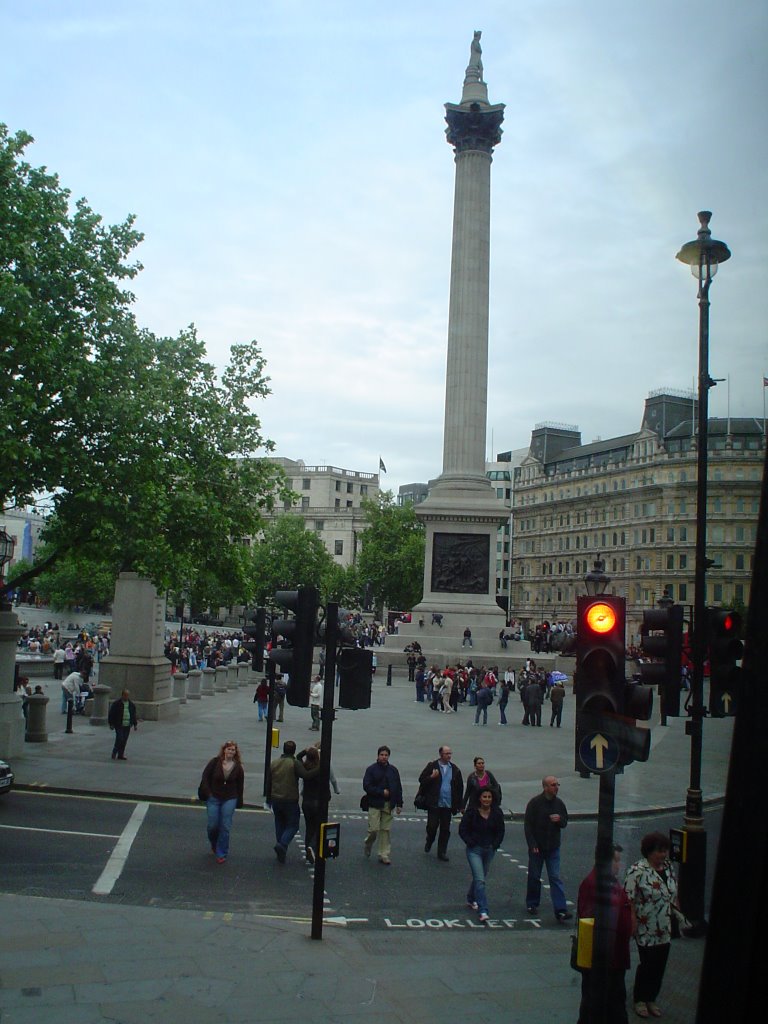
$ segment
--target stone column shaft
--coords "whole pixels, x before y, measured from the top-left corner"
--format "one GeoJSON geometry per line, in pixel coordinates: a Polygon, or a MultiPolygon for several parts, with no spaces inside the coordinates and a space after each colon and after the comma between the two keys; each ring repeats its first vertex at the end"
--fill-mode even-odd
{"type": "Polygon", "coordinates": [[[491,154],[477,150],[459,151],[455,158],[456,167],[451,270],[444,432],[443,477],[485,477],[485,453],[487,406],[490,224],[490,176],[491,154]]]}

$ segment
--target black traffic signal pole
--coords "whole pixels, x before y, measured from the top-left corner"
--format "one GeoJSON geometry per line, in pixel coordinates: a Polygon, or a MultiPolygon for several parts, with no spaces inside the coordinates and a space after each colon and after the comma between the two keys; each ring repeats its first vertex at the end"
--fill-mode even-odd
{"type": "MultiPolygon", "coordinates": [[[[329,603],[326,608],[326,650],[321,729],[320,772],[322,800],[321,819],[323,823],[328,821],[328,795],[330,788],[330,774],[334,712],[336,659],[336,649],[339,635],[338,620],[338,603],[329,603]]],[[[312,911],[311,939],[322,940],[325,872],[325,861],[320,848],[315,853],[312,911]]]]}
{"type": "Polygon", "coordinates": [[[267,674],[269,682],[269,692],[265,749],[263,794],[267,803],[270,803],[271,782],[272,737],[274,716],[276,664],[270,659],[267,668],[267,674]]]}
{"type": "Polygon", "coordinates": [[[607,978],[611,956],[611,913],[611,894],[613,879],[614,838],[615,768],[600,775],[596,851],[595,862],[597,881],[596,892],[592,966],[589,979],[591,1013],[588,1024],[610,1024],[611,1020],[606,999],[608,989],[607,978]]]}

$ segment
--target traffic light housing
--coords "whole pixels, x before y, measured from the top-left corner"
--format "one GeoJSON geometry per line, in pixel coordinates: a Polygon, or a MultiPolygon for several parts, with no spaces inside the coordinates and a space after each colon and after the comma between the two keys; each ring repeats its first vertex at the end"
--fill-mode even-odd
{"type": "Polygon", "coordinates": [[[339,677],[339,708],[355,710],[370,708],[373,670],[373,655],[371,651],[363,648],[341,648],[337,662],[339,677]]]}
{"type": "Polygon", "coordinates": [[[308,708],[319,600],[317,588],[303,587],[293,591],[276,591],[274,600],[276,604],[295,614],[292,618],[273,618],[271,630],[273,643],[269,658],[287,674],[289,678],[286,699],[291,706],[308,708]],[[279,642],[282,646],[274,646],[279,642]]]}
{"type": "Polygon", "coordinates": [[[710,695],[709,710],[713,717],[735,716],[740,686],[741,668],[735,663],[743,657],[744,646],[741,640],[742,620],[739,614],[731,610],[719,608],[709,608],[707,612],[709,644],[710,682],[710,695]]]}
{"type": "Polygon", "coordinates": [[[683,608],[680,604],[644,611],[641,629],[641,648],[644,655],[662,660],[640,664],[640,681],[649,686],[658,686],[662,717],[679,717],[682,664],[683,629],[683,608]]]}
{"type": "Polygon", "coordinates": [[[582,743],[591,736],[607,737],[617,754],[615,764],[619,767],[648,759],[650,748],[650,730],[635,727],[636,720],[649,720],[652,708],[652,691],[646,686],[627,682],[625,676],[625,626],[626,604],[624,598],[608,595],[578,597],[575,684],[576,706],[576,768],[582,773],[601,769],[585,765],[582,743]]]}
{"type": "Polygon", "coordinates": [[[264,669],[264,652],[266,632],[266,608],[258,607],[249,615],[248,619],[253,625],[245,627],[243,631],[246,640],[244,644],[245,649],[251,654],[253,671],[260,672],[264,669]]]}

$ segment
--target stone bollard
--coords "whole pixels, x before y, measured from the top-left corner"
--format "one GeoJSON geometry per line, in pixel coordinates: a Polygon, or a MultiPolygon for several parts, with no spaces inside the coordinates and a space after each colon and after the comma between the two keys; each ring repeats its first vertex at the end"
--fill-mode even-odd
{"type": "Polygon", "coordinates": [[[91,725],[106,725],[108,721],[109,699],[111,692],[111,688],[104,684],[96,684],[93,688],[93,706],[92,713],[89,720],[91,725]]]}
{"type": "Polygon", "coordinates": [[[240,662],[238,665],[238,687],[243,688],[247,687],[249,683],[250,673],[250,662],[240,662]]]}
{"type": "Polygon", "coordinates": [[[187,678],[186,696],[188,701],[201,699],[201,683],[203,674],[202,670],[194,669],[189,671],[187,678]]]}
{"type": "Polygon", "coordinates": [[[215,670],[215,682],[214,687],[216,693],[226,693],[228,688],[227,683],[228,670],[226,666],[218,666],[215,670]]]}
{"type": "Polygon", "coordinates": [[[214,696],[215,690],[216,670],[212,668],[206,668],[202,670],[202,675],[201,694],[204,696],[214,696]]]}
{"type": "Polygon", "coordinates": [[[25,737],[25,742],[36,743],[48,742],[48,737],[46,726],[46,707],[49,702],[49,698],[43,694],[32,694],[27,699],[27,711],[25,737]]]}
{"type": "Polygon", "coordinates": [[[237,663],[232,662],[227,667],[227,686],[228,690],[236,690],[238,687],[238,668],[237,663]]]}
{"type": "Polygon", "coordinates": [[[187,704],[187,692],[188,674],[181,672],[176,672],[173,677],[173,697],[179,700],[180,704],[187,704]]]}

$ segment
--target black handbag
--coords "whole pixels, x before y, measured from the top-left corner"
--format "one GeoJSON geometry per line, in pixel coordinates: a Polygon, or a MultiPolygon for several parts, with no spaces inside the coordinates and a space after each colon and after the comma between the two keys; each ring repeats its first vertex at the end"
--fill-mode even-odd
{"type": "Polygon", "coordinates": [[[429,810],[429,805],[427,799],[420,789],[414,797],[414,807],[418,810],[429,810]]]}
{"type": "Polygon", "coordinates": [[[360,810],[367,812],[369,809],[369,797],[367,793],[364,793],[360,800],[360,810]]]}

